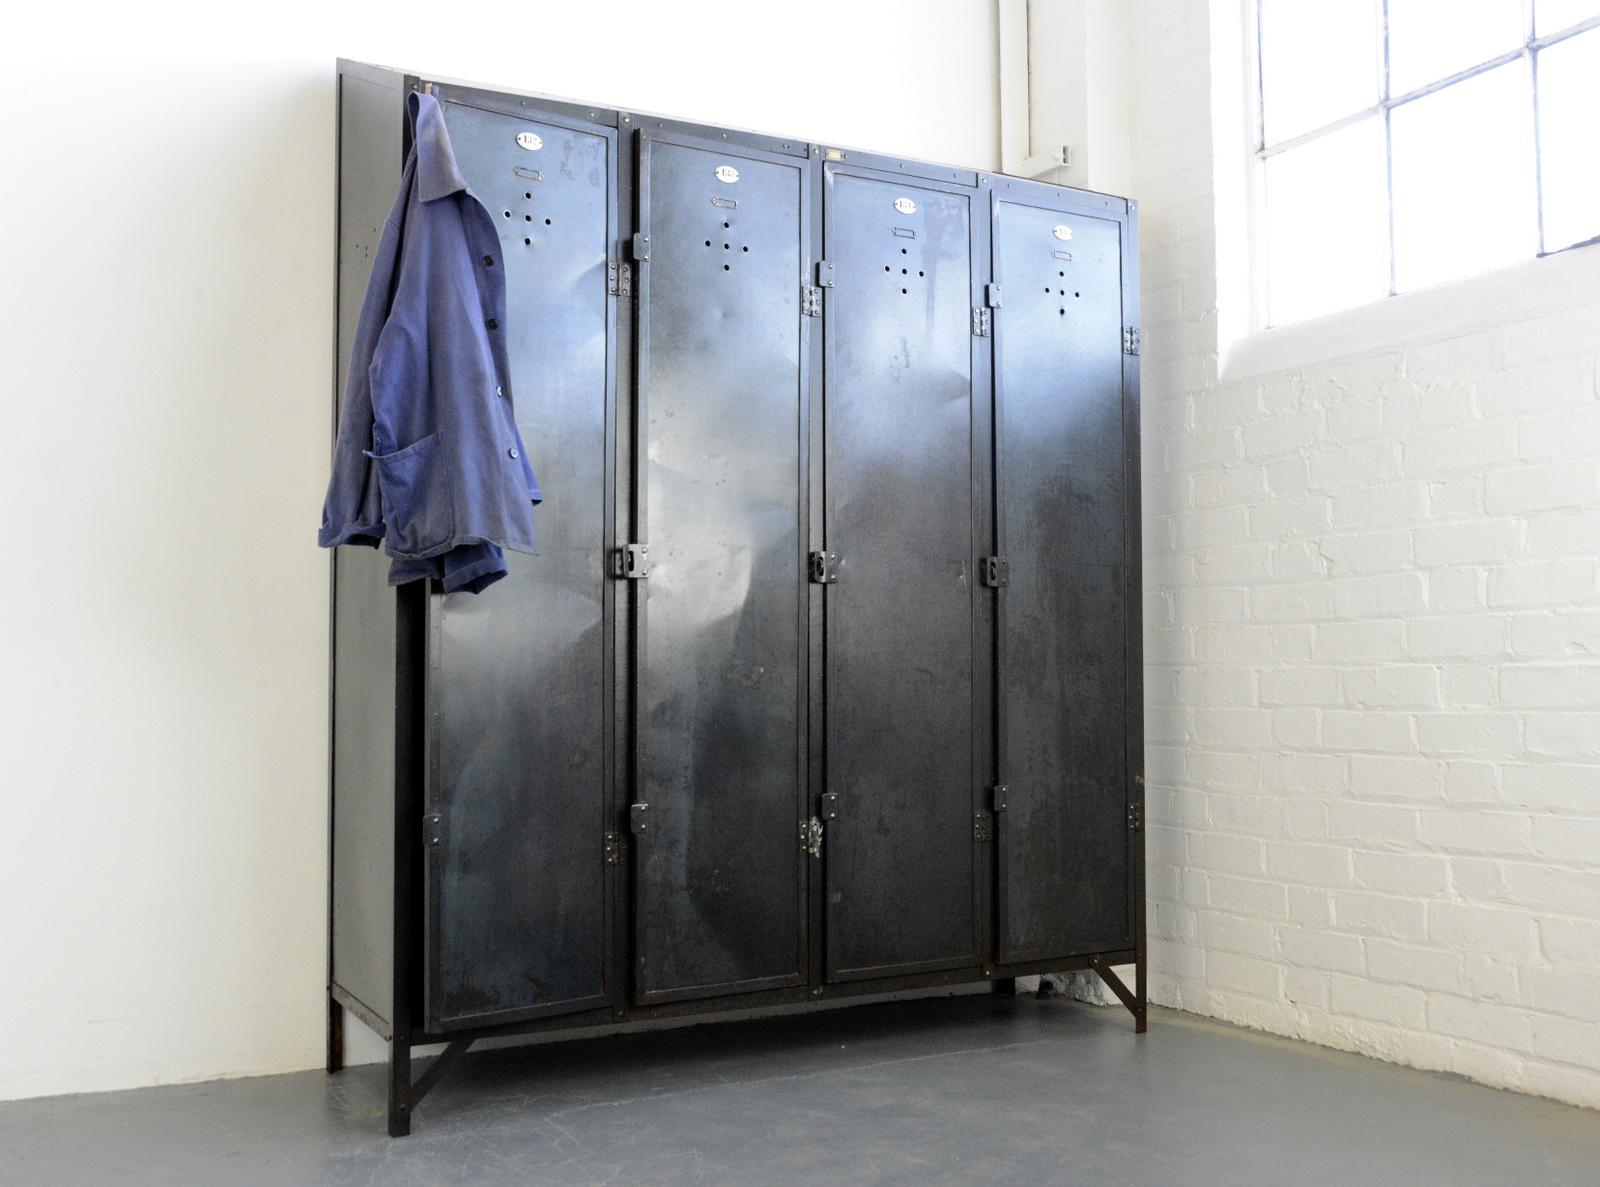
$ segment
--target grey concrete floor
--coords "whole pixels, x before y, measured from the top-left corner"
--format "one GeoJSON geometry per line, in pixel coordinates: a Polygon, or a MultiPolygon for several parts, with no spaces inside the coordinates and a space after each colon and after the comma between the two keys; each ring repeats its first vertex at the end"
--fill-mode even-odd
{"type": "Polygon", "coordinates": [[[499,1184],[1272,1184],[1600,1184],[1600,1114],[1215,1024],[1174,1012],[1153,1011],[1148,1035],[1136,1038],[1125,1012],[1068,1002],[981,996],[874,1005],[820,1014],[469,1054],[417,1109],[410,1138],[384,1136],[382,1071],[373,1067],[29,1101],[0,1105],[0,1182],[8,1184],[499,1184]]]}

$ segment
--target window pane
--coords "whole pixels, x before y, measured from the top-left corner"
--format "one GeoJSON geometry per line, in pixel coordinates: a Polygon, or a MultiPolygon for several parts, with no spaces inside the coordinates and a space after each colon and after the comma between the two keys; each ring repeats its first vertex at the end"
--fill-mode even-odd
{"type": "Polygon", "coordinates": [[[1525,64],[1521,59],[1392,110],[1392,144],[1396,286],[1403,291],[1488,269],[1534,254],[1535,220],[1525,64]]]}
{"type": "Polygon", "coordinates": [[[1528,37],[1523,0],[1388,0],[1390,94],[1393,98],[1519,47],[1528,37]]]}
{"type": "Polygon", "coordinates": [[[1600,16],[1600,0],[1536,0],[1535,7],[1537,34],[1542,37],[1565,29],[1591,17],[1600,16]]]}
{"type": "Polygon", "coordinates": [[[1262,84],[1266,143],[1271,144],[1288,139],[1374,105],[1378,96],[1378,54],[1376,6],[1368,0],[1340,0],[1328,3],[1308,3],[1304,0],[1260,0],[1262,84]]]}
{"type": "Polygon", "coordinates": [[[1544,211],[1544,248],[1552,250],[1600,235],[1600,155],[1597,151],[1595,123],[1600,111],[1600,30],[1591,30],[1541,51],[1537,59],[1541,153],[1541,176],[1544,211]]]}
{"type": "Polygon", "coordinates": [[[1265,162],[1269,322],[1284,324],[1378,299],[1387,291],[1381,144],[1378,117],[1370,117],[1351,126],[1270,157],[1265,162]]]}

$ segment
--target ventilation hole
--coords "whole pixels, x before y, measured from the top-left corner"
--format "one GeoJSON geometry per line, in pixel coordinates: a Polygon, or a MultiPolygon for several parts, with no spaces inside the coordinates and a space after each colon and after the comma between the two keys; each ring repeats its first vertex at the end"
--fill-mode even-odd
{"type": "Polygon", "coordinates": [[[1080,298],[1082,293],[1074,291],[1074,297],[1076,298],[1080,298]]]}
{"type": "Polygon", "coordinates": [[[529,200],[531,200],[532,196],[531,192],[525,192],[524,197],[529,200]]]}
{"type": "Polygon", "coordinates": [[[903,276],[908,274],[908,269],[902,268],[902,272],[903,276]]]}
{"type": "Polygon", "coordinates": [[[741,249],[742,252],[747,253],[749,250],[748,246],[743,246],[741,249]]]}
{"type": "Polygon", "coordinates": [[[1064,277],[1064,271],[1058,271],[1058,277],[1064,277]]]}
{"type": "Polygon", "coordinates": [[[906,288],[902,288],[901,291],[903,295],[907,294],[908,290],[906,288]]]}
{"type": "Polygon", "coordinates": [[[907,254],[907,249],[903,248],[902,247],[901,252],[902,256],[907,254]]]}
{"type": "Polygon", "coordinates": [[[1058,310],[1059,314],[1064,316],[1065,312],[1065,310],[1066,309],[1062,308],[1058,310]]]}
{"type": "Polygon", "coordinates": [[[731,224],[728,222],[724,222],[723,225],[724,229],[730,228],[731,224]]]}
{"type": "Polygon", "coordinates": [[[1047,285],[1044,291],[1049,295],[1053,290],[1049,287],[1047,285]]]}
{"type": "Polygon", "coordinates": [[[526,222],[533,222],[533,217],[530,213],[524,216],[526,222]]]}
{"type": "Polygon", "coordinates": [[[704,245],[709,248],[712,244],[712,241],[708,239],[704,241],[704,245]]]}
{"type": "Polygon", "coordinates": [[[548,217],[544,219],[544,225],[551,225],[552,220],[548,217]]]}
{"type": "Polygon", "coordinates": [[[725,251],[730,249],[730,244],[724,242],[723,247],[725,251]]]}
{"type": "Polygon", "coordinates": [[[728,271],[730,270],[730,266],[726,264],[722,266],[724,271],[728,271]]]}
{"type": "Polygon", "coordinates": [[[531,238],[524,238],[524,244],[531,246],[532,242],[533,242],[531,238]]]}
{"type": "Polygon", "coordinates": [[[510,218],[513,213],[509,210],[505,210],[503,213],[506,218],[510,218]]]}
{"type": "Polygon", "coordinates": [[[919,277],[923,277],[925,274],[923,270],[919,270],[918,275],[919,277]]]}
{"type": "Polygon", "coordinates": [[[884,268],[886,273],[892,271],[891,266],[887,265],[884,268]]]}

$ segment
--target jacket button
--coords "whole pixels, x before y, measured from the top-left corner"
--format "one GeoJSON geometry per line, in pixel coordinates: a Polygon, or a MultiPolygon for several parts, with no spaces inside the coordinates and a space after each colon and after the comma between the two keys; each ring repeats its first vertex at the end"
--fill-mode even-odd
{"type": "Polygon", "coordinates": [[[491,255],[485,255],[483,258],[483,262],[485,266],[492,266],[494,262],[494,257],[491,255]]]}
{"type": "Polygon", "coordinates": [[[486,321],[486,325],[489,330],[495,330],[499,327],[498,319],[491,318],[486,321]]]}
{"type": "Polygon", "coordinates": [[[503,386],[496,385],[495,394],[498,396],[504,394],[503,390],[503,386]]]}
{"type": "Polygon", "coordinates": [[[508,449],[508,454],[510,458],[515,459],[519,458],[519,451],[515,447],[508,449]]]}

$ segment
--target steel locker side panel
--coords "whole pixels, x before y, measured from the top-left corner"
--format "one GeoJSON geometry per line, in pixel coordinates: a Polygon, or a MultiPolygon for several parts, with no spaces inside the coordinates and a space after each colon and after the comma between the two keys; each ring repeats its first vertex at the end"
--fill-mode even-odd
{"type": "Polygon", "coordinates": [[[430,638],[430,784],[424,829],[427,887],[425,1010],[431,1030],[491,1024],[593,1007],[607,1000],[608,883],[604,849],[610,791],[607,550],[610,498],[613,310],[607,270],[615,240],[615,131],[536,111],[505,114],[445,99],[444,112],[459,165],[470,186],[496,220],[507,286],[509,378],[519,429],[545,498],[535,514],[540,555],[506,554],[510,573],[483,594],[434,594],[430,638]]]}
{"type": "Polygon", "coordinates": [[[1126,717],[1129,573],[1124,548],[1128,508],[1123,416],[1122,222],[1115,214],[1007,198],[995,201],[991,251],[1005,303],[994,319],[1000,547],[1009,564],[997,642],[1001,702],[999,760],[1007,807],[999,816],[999,961],[1011,962],[1122,948],[1130,945],[1126,717]]]}
{"type": "Polygon", "coordinates": [[[645,1003],[800,984],[805,978],[805,874],[798,829],[804,806],[806,610],[805,531],[806,334],[800,296],[808,250],[809,161],[667,132],[640,131],[640,220],[647,258],[636,263],[639,300],[637,499],[648,559],[637,638],[636,798],[646,805],[635,832],[635,997],[645,1003]]]}
{"type": "Polygon", "coordinates": [[[974,502],[972,490],[972,221],[976,190],[827,167],[825,171],[826,254],[833,282],[826,296],[825,501],[827,549],[840,555],[839,578],[826,592],[827,785],[833,817],[826,825],[826,974],[833,981],[976,964],[974,806],[974,502]]]}

